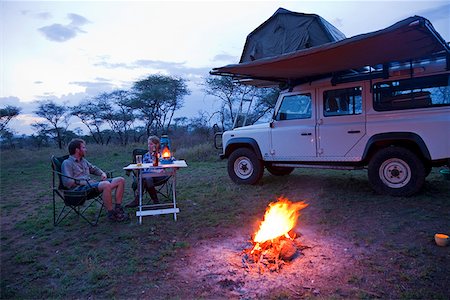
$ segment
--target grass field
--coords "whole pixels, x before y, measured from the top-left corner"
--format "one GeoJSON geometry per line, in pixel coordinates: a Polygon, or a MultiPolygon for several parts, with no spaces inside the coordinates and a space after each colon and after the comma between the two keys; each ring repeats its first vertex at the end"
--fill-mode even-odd
{"type": "MultiPolygon", "coordinates": [[[[288,177],[274,177],[266,172],[261,183],[255,186],[239,186],[231,183],[226,171],[226,161],[218,161],[206,145],[192,149],[180,149],[176,154],[177,158],[186,159],[189,167],[178,172],[177,182],[180,213],[176,222],[171,215],[145,217],[142,225],[138,225],[134,210],[130,210],[131,222],[124,224],[111,224],[102,216],[97,227],[93,227],[71,215],[59,226],[53,227],[50,155],[65,155],[65,150],[54,149],[1,151],[1,299],[72,298],[110,298],[187,299],[233,298],[238,299],[262,298],[277,299],[302,298],[450,298],[450,247],[439,247],[434,244],[433,235],[438,232],[450,234],[450,186],[434,168],[422,192],[411,198],[396,198],[378,195],[368,187],[366,171],[296,170],[288,177]],[[292,201],[305,200],[309,205],[301,214],[298,229],[308,247],[299,258],[276,274],[252,274],[243,270],[224,255],[214,253],[218,248],[239,258],[240,240],[244,244],[257,227],[268,204],[283,194],[292,201]]],[[[130,162],[131,148],[88,146],[88,160],[106,170],[114,170],[114,176],[124,176],[127,182],[124,202],[132,200],[131,180],[121,169],[130,162]]]]}

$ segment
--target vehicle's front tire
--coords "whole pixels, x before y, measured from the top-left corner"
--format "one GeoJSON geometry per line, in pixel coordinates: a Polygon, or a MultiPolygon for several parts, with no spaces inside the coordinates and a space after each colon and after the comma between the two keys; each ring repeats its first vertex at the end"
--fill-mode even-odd
{"type": "Polygon", "coordinates": [[[292,173],[294,169],[293,167],[281,167],[269,165],[267,165],[266,168],[272,175],[279,176],[283,176],[288,175],[292,173]]]}
{"type": "Polygon", "coordinates": [[[263,177],[264,167],[262,161],[259,160],[256,155],[253,151],[247,148],[239,148],[232,152],[228,159],[228,166],[227,164],[228,173],[233,182],[240,184],[255,184],[263,177]]]}
{"type": "Polygon", "coordinates": [[[420,160],[418,156],[409,150],[401,147],[388,147],[377,152],[370,161],[368,167],[368,176],[370,185],[376,192],[393,196],[410,196],[418,192],[422,187],[425,181],[426,173],[424,163],[420,160]]]}

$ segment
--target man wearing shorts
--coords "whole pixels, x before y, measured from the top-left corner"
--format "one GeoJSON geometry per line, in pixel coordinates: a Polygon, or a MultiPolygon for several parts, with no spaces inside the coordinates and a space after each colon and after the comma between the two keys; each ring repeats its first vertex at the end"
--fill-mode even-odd
{"type": "Polygon", "coordinates": [[[85,159],[86,151],[86,144],[84,140],[80,139],[73,139],[69,144],[68,148],[70,157],[62,162],[62,174],[71,178],[62,176],[64,186],[70,190],[79,191],[95,188],[102,193],[103,202],[108,212],[107,216],[110,221],[117,222],[125,221],[129,219],[122,206],[122,201],[125,181],[123,177],[116,177],[112,179],[107,179],[107,175],[99,168],[95,166],[85,159]],[[101,176],[101,181],[96,181],[91,179],[90,174],[101,176]],[[112,192],[115,191],[115,206],[113,209],[112,196],[112,192]]]}

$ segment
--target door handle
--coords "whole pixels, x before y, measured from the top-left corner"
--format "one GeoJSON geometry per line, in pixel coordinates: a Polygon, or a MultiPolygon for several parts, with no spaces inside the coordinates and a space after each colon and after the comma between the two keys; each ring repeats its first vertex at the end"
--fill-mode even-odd
{"type": "Polygon", "coordinates": [[[313,134],[311,133],[301,133],[302,136],[310,136],[313,134]]]}
{"type": "Polygon", "coordinates": [[[362,131],[358,130],[351,130],[347,132],[350,134],[354,134],[359,133],[362,131]]]}

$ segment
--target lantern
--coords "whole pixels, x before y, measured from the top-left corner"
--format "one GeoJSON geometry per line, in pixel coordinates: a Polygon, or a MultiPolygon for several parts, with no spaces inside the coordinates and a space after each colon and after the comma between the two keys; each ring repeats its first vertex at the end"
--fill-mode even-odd
{"type": "Polygon", "coordinates": [[[162,135],[160,140],[161,148],[161,161],[160,159],[161,164],[169,164],[173,162],[171,150],[170,141],[168,136],[166,135],[162,135]]]}

